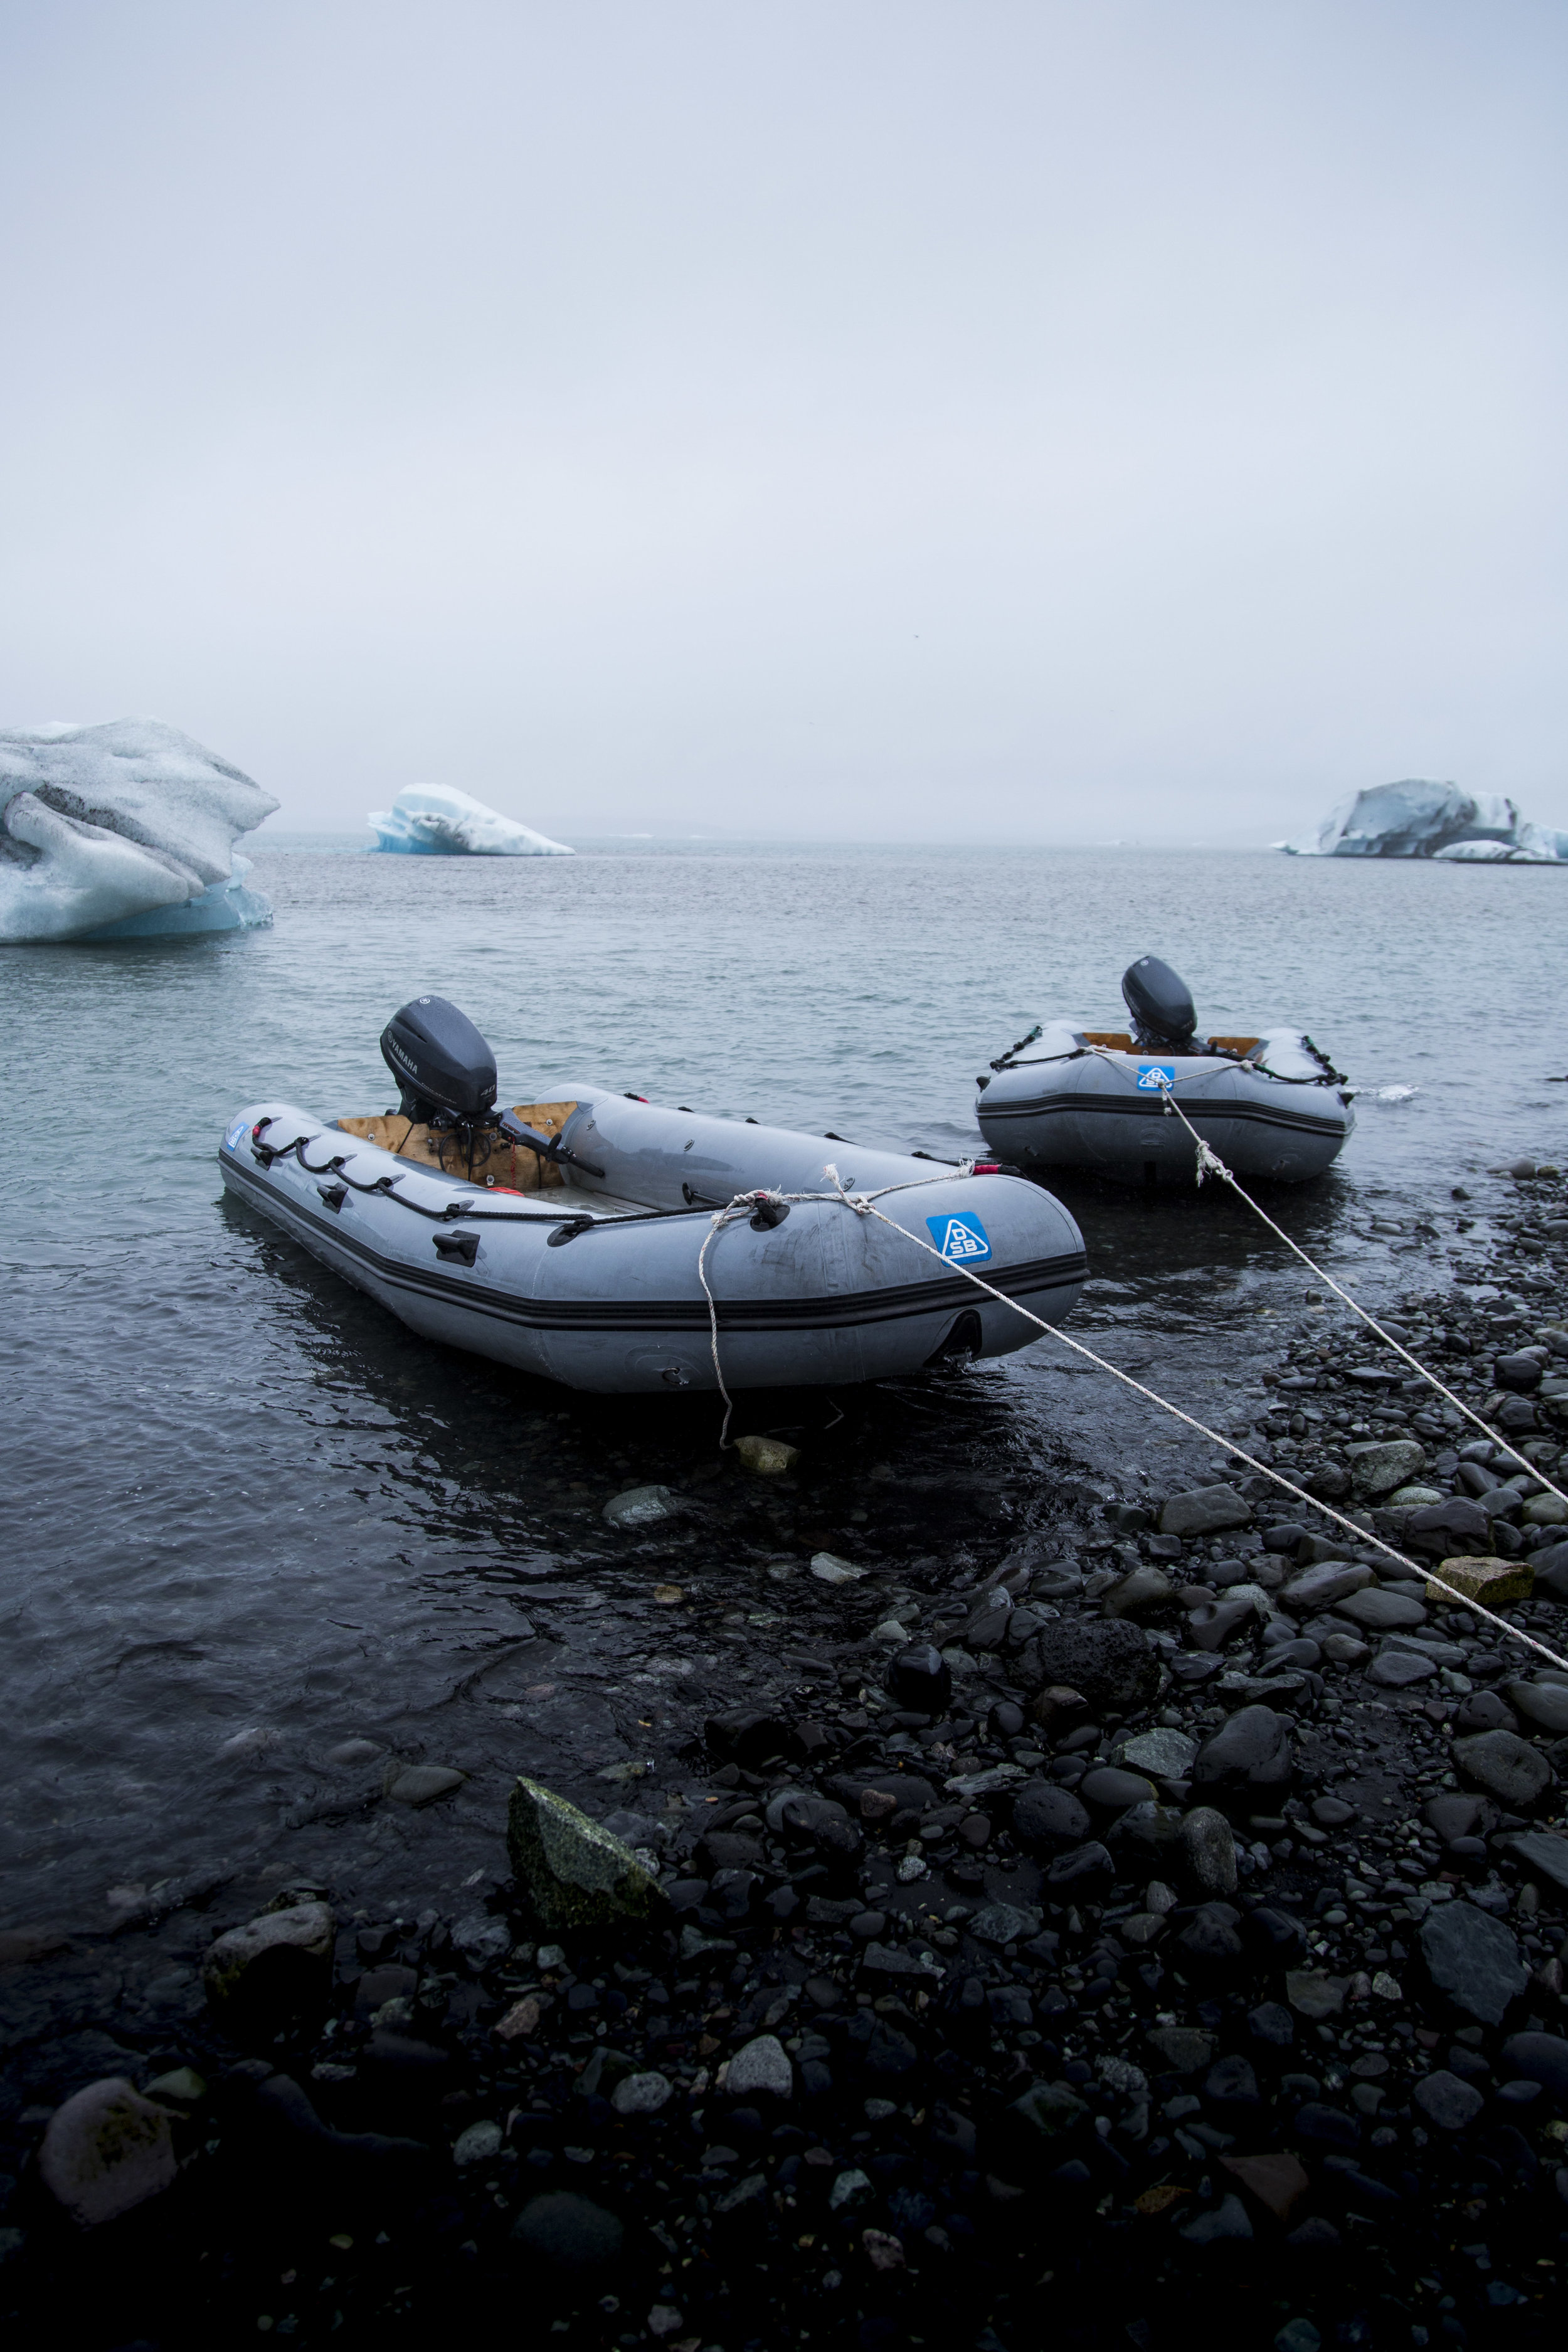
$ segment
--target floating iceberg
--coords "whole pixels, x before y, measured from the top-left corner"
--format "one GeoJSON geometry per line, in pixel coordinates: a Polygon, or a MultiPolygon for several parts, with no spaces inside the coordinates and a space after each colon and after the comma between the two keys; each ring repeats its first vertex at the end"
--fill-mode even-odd
{"type": "Polygon", "coordinates": [[[1341,802],[1313,833],[1280,845],[1289,855],[1439,859],[1448,862],[1539,864],[1568,862],[1568,834],[1522,820],[1514,802],[1500,795],[1470,795],[1452,784],[1407,780],[1359,792],[1341,802]]]}
{"type": "Polygon", "coordinates": [[[249,863],[233,855],[234,841],[279,805],[249,778],[172,726],[150,719],[125,719],[92,727],[59,725],[0,732],[0,941],[27,941],[192,936],[267,924],[272,919],[268,901],[243,883],[249,863]]]}
{"type": "Polygon", "coordinates": [[[511,856],[574,856],[571,848],[496,812],[458,789],[437,785],[415,785],[399,792],[390,811],[371,814],[368,822],[376,834],[378,850],[405,855],[511,856]]]}

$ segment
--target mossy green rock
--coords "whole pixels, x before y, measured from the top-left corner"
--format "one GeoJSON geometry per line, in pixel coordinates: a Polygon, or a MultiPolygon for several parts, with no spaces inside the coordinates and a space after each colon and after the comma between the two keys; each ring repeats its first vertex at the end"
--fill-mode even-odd
{"type": "Polygon", "coordinates": [[[517,1879],[526,1886],[542,1925],[553,1929],[603,1926],[620,1919],[646,1919],[660,1890],[630,1848],[568,1801],[526,1776],[520,1776],[510,1799],[507,1849],[517,1879]]]}

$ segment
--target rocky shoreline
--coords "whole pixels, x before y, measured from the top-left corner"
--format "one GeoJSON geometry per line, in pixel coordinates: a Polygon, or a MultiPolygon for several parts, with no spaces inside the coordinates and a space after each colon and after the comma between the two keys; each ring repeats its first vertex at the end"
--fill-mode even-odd
{"type": "MultiPolygon", "coordinates": [[[[984,1528],[959,1554],[884,1543],[774,1562],[787,1622],[749,1656],[744,1703],[648,1726],[648,1750],[567,1795],[524,1776],[459,1908],[365,1909],[331,1877],[178,1891],[104,1937],[21,1927],[1,1938],[0,2310],[90,2347],[186,2347],[279,2334],[303,2342],[428,2342],[433,2327],[728,2352],[793,2344],[1173,2344],[1215,2324],[1243,2345],[1544,2343],[1557,2338],[1568,2241],[1567,1675],[1224,1456],[1174,1493],[1147,1479],[1045,1478],[1027,1528],[984,1528]]],[[[1504,1619],[1568,1656],[1568,1507],[1486,1443],[1324,1295],[1304,1302],[1237,1442],[1447,1578],[1478,1579],[1504,1619]]],[[[1489,1217],[1458,1199],[1458,1286],[1406,1291],[1395,1333],[1559,1485],[1568,1420],[1568,1204],[1560,1175],[1521,1163],[1489,1217]]],[[[642,1528],[659,1642],[678,1653],[693,1607],[654,1494],[642,1528]]],[[[384,1804],[448,1804],[461,1774],[418,1761],[388,1768],[384,1804]]],[[[1398,1218],[1391,1244],[1420,1259],[1438,1225],[1398,1218]]]]}

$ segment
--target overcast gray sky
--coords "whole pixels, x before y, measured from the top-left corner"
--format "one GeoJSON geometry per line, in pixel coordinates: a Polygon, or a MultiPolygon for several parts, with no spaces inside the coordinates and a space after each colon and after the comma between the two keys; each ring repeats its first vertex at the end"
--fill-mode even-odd
{"type": "Polygon", "coordinates": [[[1568,16],[1532,0],[560,0],[11,2],[0,14],[0,724],[152,713],[190,730],[279,793],[289,823],[351,826],[407,782],[447,781],[558,835],[693,827],[777,835],[1082,839],[1297,828],[1350,787],[1416,773],[1513,793],[1533,816],[1568,825],[1564,641],[1564,299],[1568,16]]]}

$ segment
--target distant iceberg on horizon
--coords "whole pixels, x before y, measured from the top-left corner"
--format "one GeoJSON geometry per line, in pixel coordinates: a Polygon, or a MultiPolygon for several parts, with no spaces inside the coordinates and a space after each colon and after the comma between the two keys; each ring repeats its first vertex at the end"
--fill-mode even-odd
{"type": "Polygon", "coordinates": [[[386,853],[420,856],[547,856],[576,855],[574,849],[496,812],[458,789],[440,785],[418,784],[403,789],[395,797],[391,810],[370,814],[367,822],[377,835],[376,849],[386,853]]]}
{"type": "Polygon", "coordinates": [[[34,942],[182,938],[265,926],[273,919],[269,901],[244,883],[249,862],[234,854],[234,843],[279,805],[247,776],[175,728],[149,719],[127,719],[98,725],[55,724],[0,731],[0,942],[34,942]]]}
{"type": "Polygon", "coordinates": [[[1501,795],[1464,793],[1455,783],[1406,780],[1358,792],[1342,799],[1313,832],[1279,845],[1287,854],[1306,856],[1418,858],[1458,863],[1568,864],[1568,834],[1523,820],[1514,802],[1501,795]]]}

